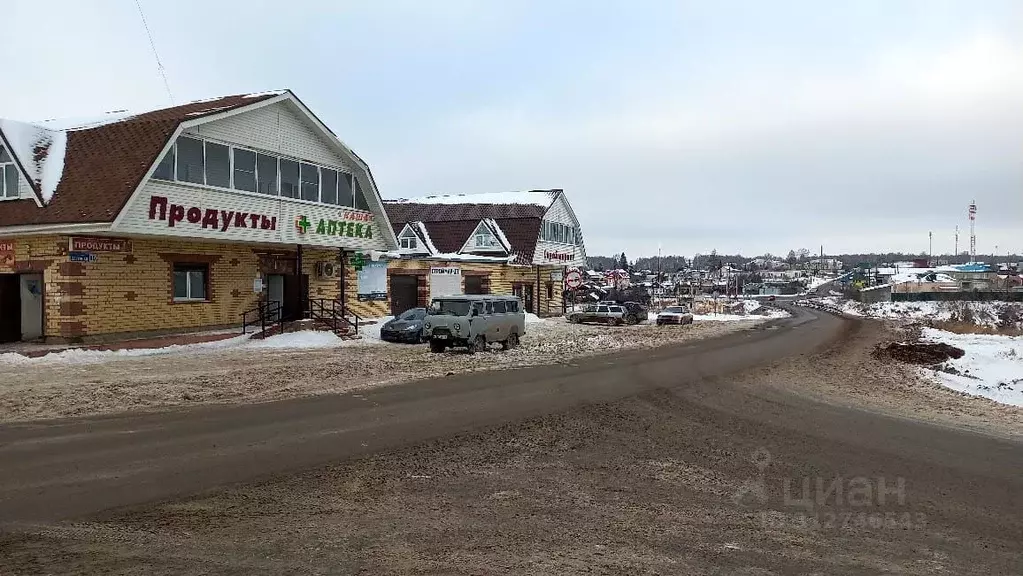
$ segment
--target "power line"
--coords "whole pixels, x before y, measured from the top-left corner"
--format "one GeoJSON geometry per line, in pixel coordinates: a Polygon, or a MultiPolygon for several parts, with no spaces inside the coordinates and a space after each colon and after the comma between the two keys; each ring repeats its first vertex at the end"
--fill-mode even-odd
{"type": "Polygon", "coordinates": [[[153,37],[149,28],[139,0],[135,0],[136,5],[138,10],[153,53],[158,66],[158,70],[162,78],[171,104],[174,105],[174,99],[172,94],[164,67],[160,59],[153,37]]]}

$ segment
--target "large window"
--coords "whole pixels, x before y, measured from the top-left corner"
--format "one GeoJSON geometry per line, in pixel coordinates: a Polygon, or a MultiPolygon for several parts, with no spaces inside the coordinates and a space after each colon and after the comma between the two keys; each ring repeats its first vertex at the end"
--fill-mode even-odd
{"type": "Polygon", "coordinates": [[[320,168],[321,180],[320,197],[319,201],[328,204],[337,204],[337,200],[338,192],[337,188],[338,184],[338,172],[332,169],[320,168]]]}
{"type": "Polygon", "coordinates": [[[541,229],[541,241],[574,245],[581,245],[581,234],[576,227],[556,222],[547,221],[543,221],[541,229]]]}
{"type": "MultiPolygon", "coordinates": [[[[350,173],[218,143],[182,136],[172,145],[161,159],[153,173],[153,179],[185,182],[291,198],[369,211],[359,180],[350,173]]],[[[0,180],[0,198],[4,197],[4,185],[0,180]]],[[[5,170],[0,161],[0,178],[5,170]]],[[[12,179],[18,175],[12,172],[12,179]]]]}
{"type": "Polygon", "coordinates": [[[231,169],[230,150],[228,146],[205,141],[206,185],[228,188],[231,184],[231,169]]]}
{"type": "MultiPolygon", "coordinates": [[[[251,192],[257,192],[256,165],[256,153],[248,150],[235,148],[233,151],[233,181],[235,189],[251,192]]],[[[276,166],[274,163],[274,179],[276,179],[276,166]]]]}
{"type": "Polygon", "coordinates": [[[1,144],[0,146],[0,199],[18,198],[19,194],[18,186],[19,184],[19,176],[17,166],[8,152],[1,144]]]}
{"type": "Polygon", "coordinates": [[[174,180],[175,160],[176,146],[172,145],[168,150],[161,160],[153,174],[153,178],[164,180],[174,180]]]}
{"type": "Polygon", "coordinates": [[[295,161],[280,159],[280,195],[285,197],[296,198],[300,198],[299,185],[299,163],[295,161]]]}
{"type": "Polygon", "coordinates": [[[353,197],[353,178],[351,174],[345,173],[341,173],[341,178],[339,179],[338,192],[338,204],[342,206],[354,206],[353,197]]]}
{"type": "Polygon", "coordinates": [[[177,301],[207,301],[209,272],[209,266],[205,264],[184,264],[174,263],[173,268],[173,298],[177,301]]]}
{"type": "Polygon", "coordinates": [[[301,188],[301,198],[308,201],[319,202],[319,190],[320,186],[319,169],[315,166],[303,163],[300,168],[301,188]]]}
{"type": "Polygon", "coordinates": [[[278,194],[278,161],[276,157],[263,154],[257,154],[257,170],[258,192],[263,194],[275,196],[278,194]]]}
{"type": "Polygon", "coordinates": [[[178,139],[176,144],[177,150],[177,160],[176,179],[179,181],[202,184],[204,183],[204,149],[202,141],[183,137],[178,139]]]}

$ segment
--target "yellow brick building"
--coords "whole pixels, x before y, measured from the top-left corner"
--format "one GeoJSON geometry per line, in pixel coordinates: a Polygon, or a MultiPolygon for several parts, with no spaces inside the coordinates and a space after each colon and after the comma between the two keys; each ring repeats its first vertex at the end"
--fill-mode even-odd
{"type": "Polygon", "coordinates": [[[0,128],[0,340],[90,341],[241,325],[243,313],[266,301],[280,302],[283,313],[299,318],[310,300],[341,301],[342,288],[358,297],[358,281],[349,264],[352,253],[375,255],[398,247],[368,166],[334,135],[289,91],[221,98],[79,125],[37,125],[5,121],[0,128]]]}

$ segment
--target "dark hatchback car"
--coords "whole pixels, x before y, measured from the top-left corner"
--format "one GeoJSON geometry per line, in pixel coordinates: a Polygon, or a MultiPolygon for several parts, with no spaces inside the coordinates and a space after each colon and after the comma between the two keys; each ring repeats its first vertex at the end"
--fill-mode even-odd
{"type": "Polygon", "coordinates": [[[423,334],[423,323],[427,313],[426,308],[414,308],[405,311],[396,318],[385,323],[381,328],[381,339],[390,342],[397,342],[420,343],[425,342],[423,334]]]}

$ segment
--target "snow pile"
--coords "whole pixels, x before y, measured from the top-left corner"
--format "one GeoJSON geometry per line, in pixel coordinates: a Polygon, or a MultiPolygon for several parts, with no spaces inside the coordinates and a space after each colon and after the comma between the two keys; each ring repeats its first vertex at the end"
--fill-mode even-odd
{"type": "Polygon", "coordinates": [[[964,350],[965,354],[962,358],[946,361],[933,372],[944,386],[971,395],[985,397],[1000,403],[1023,407],[1023,337],[991,335],[959,334],[928,328],[923,328],[923,340],[944,343],[964,350]]]}
{"type": "Polygon", "coordinates": [[[0,363],[15,364],[90,364],[137,357],[177,354],[192,354],[221,351],[226,349],[240,347],[249,341],[251,335],[240,335],[236,337],[217,341],[182,345],[174,345],[158,348],[147,348],[116,350],[91,350],[79,348],[73,348],[32,358],[15,353],[0,354],[0,363]]]}
{"type": "Polygon", "coordinates": [[[276,335],[260,340],[252,340],[246,343],[246,348],[275,349],[308,349],[340,347],[346,342],[332,332],[308,330],[276,335]]]}
{"type": "Polygon", "coordinates": [[[807,291],[811,291],[817,288],[834,280],[834,277],[815,277],[810,278],[807,284],[807,291]]]}
{"type": "Polygon", "coordinates": [[[529,324],[532,323],[543,323],[547,321],[541,318],[534,314],[526,312],[525,315],[525,323],[529,324]]]}
{"type": "Polygon", "coordinates": [[[235,350],[260,349],[315,349],[369,345],[379,342],[380,323],[366,329],[359,329],[364,339],[356,340],[343,340],[332,332],[307,330],[271,336],[265,339],[252,339],[250,334],[209,342],[161,347],[114,350],[93,350],[81,348],[73,348],[51,353],[37,357],[29,357],[16,353],[0,353],[0,364],[59,364],[68,365],[101,363],[116,360],[150,356],[179,355],[193,355],[235,350]]]}

